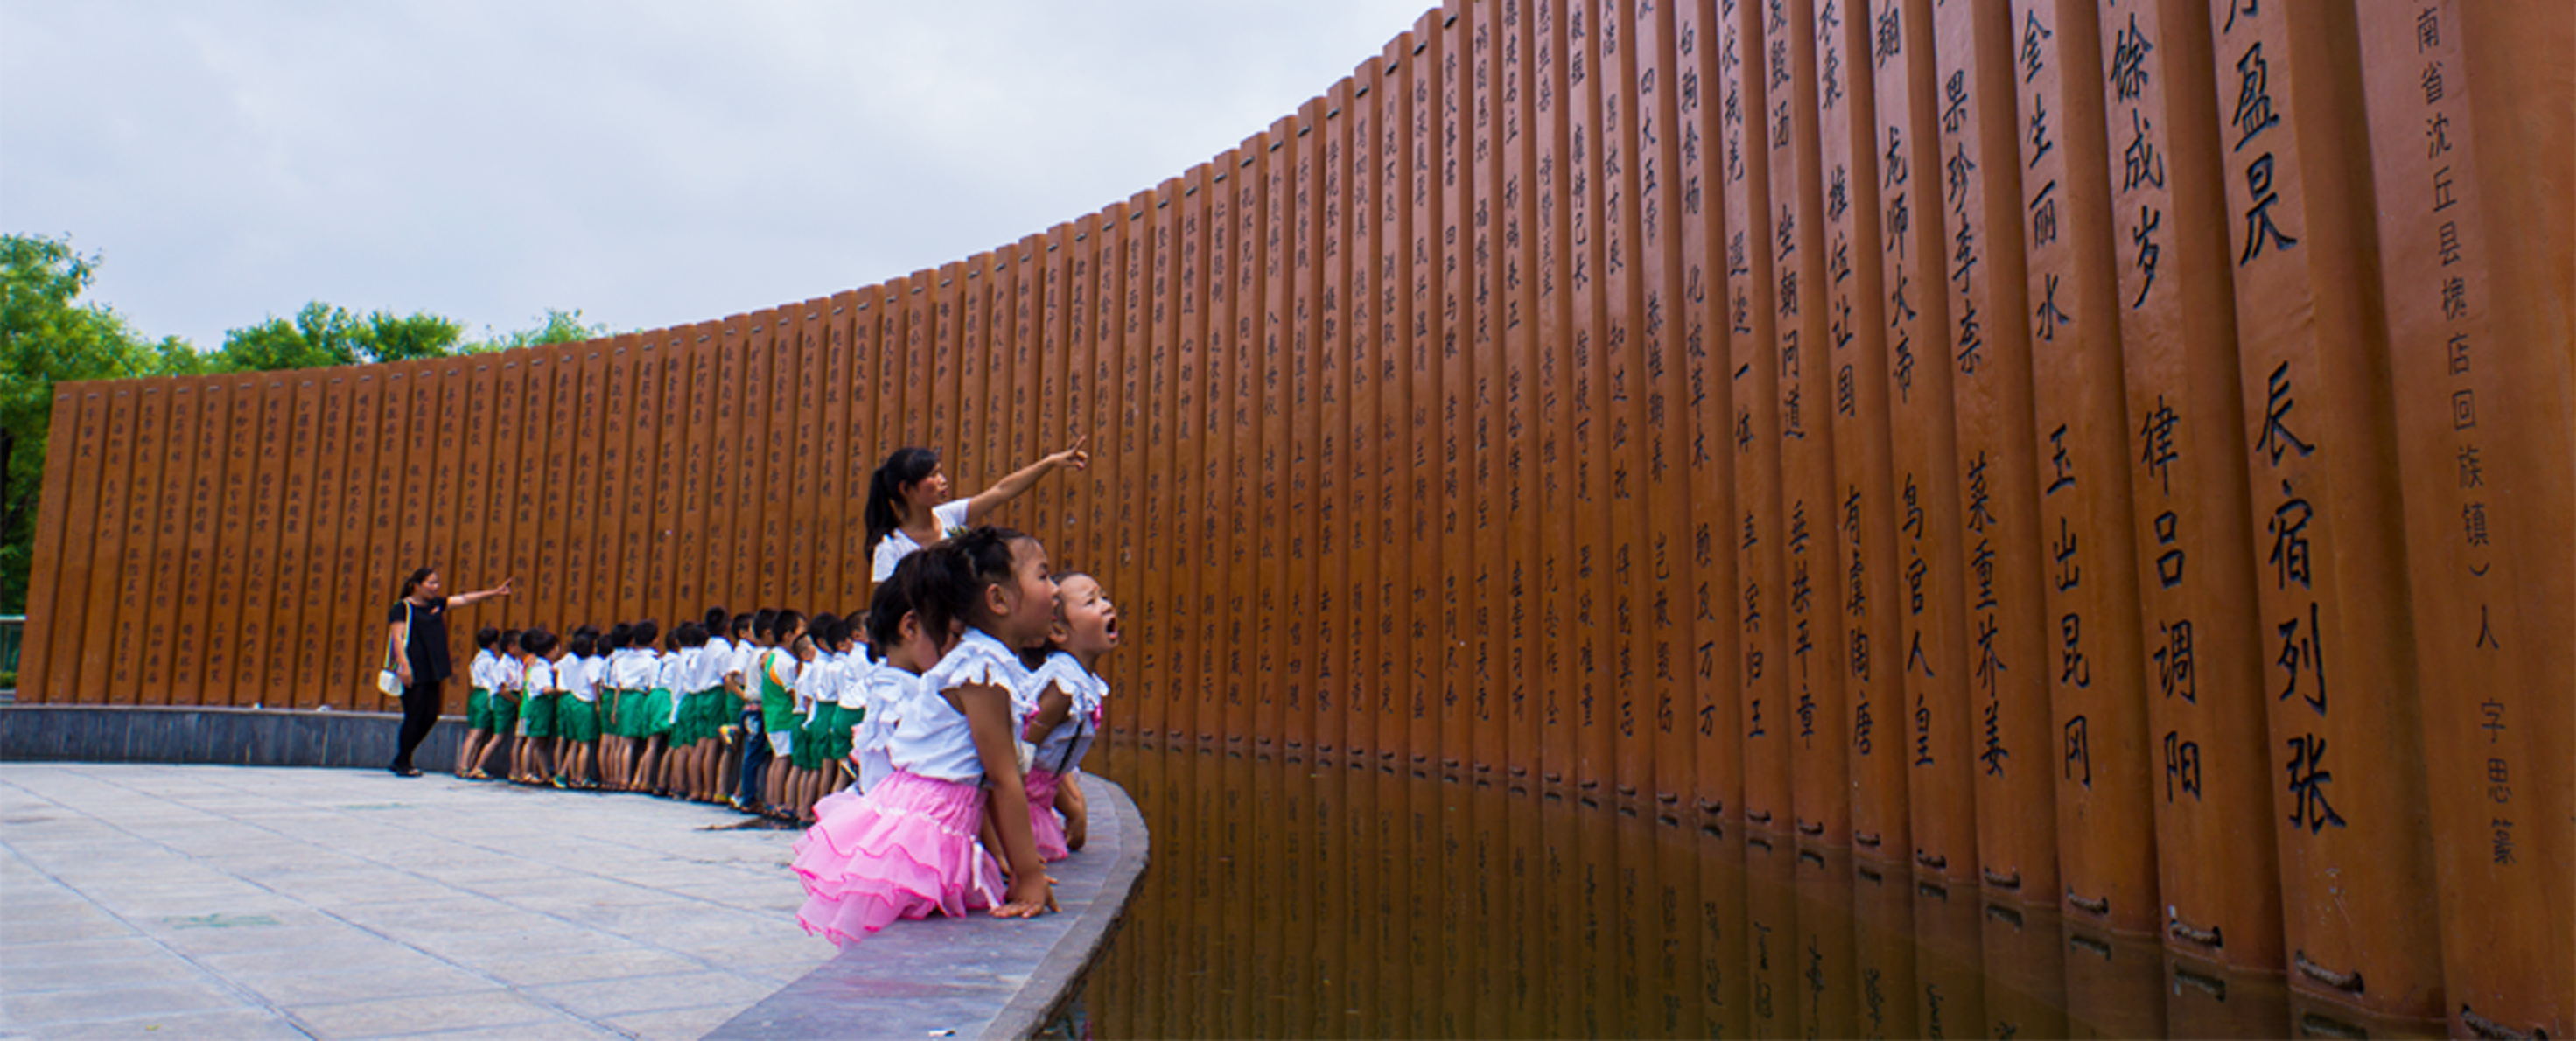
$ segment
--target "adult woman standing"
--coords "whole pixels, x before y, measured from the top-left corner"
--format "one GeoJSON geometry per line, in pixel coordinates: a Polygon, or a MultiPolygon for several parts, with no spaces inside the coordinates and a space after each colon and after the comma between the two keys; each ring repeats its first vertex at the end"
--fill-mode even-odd
{"type": "Polygon", "coordinates": [[[441,685],[452,673],[445,618],[448,610],[511,594],[511,578],[492,588],[450,597],[443,595],[443,581],[434,568],[424,566],[409,574],[402,585],[401,599],[390,609],[387,620],[388,656],[401,684],[404,715],[395,756],[388,769],[399,776],[417,776],[420,772],[412,763],[413,752],[434,727],[442,705],[441,685]]]}
{"type": "Polygon", "coordinates": [[[950,531],[971,527],[1034,486],[1041,477],[1058,468],[1085,469],[1091,457],[1083,448],[1087,435],[1066,449],[1041,458],[969,498],[949,499],[950,485],[935,450],[911,446],[894,451],[873,473],[863,511],[866,534],[865,548],[872,554],[872,582],[884,582],[907,554],[945,541],[950,531]]]}

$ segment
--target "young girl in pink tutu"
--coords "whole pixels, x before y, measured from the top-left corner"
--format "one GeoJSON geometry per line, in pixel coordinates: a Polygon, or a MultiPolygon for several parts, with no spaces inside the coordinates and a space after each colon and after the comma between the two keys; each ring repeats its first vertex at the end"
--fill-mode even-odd
{"type": "Polygon", "coordinates": [[[1055,588],[1041,544],[1023,533],[988,526],[907,557],[888,581],[905,586],[917,624],[933,635],[963,630],[902,710],[888,749],[895,772],[862,795],[834,797],[816,805],[817,821],[796,844],[792,865],[810,896],[798,916],[800,925],[846,946],[898,919],[990,909],[998,917],[1029,917],[1055,909],[1054,896],[1033,841],[1014,732],[1014,704],[1031,681],[1015,650],[1043,642],[1054,614],[1055,588]],[[1010,880],[977,841],[990,793],[1010,880]]]}
{"type": "Polygon", "coordinates": [[[1042,861],[1062,860],[1082,845],[1087,829],[1084,806],[1073,778],[1098,731],[1109,686],[1098,674],[1098,662],[1119,643],[1116,609],[1095,577],[1080,572],[1058,576],[1057,614],[1049,635],[1051,648],[1034,670],[1032,685],[1039,693],[1025,733],[1036,745],[1025,783],[1033,833],[1042,861]]]}

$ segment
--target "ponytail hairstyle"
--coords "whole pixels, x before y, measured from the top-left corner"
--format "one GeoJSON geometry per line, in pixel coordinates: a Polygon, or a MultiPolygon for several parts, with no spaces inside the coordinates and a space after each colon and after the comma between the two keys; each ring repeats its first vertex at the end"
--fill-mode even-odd
{"type": "Polygon", "coordinates": [[[479,650],[490,651],[500,642],[502,634],[498,629],[492,626],[484,626],[476,632],[475,637],[476,645],[479,650]]]}
{"type": "Polygon", "coordinates": [[[938,587],[928,596],[939,601],[943,622],[961,622],[980,629],[992,620],[985,606],[984,589],[1011,581],[1013,565],[1013,544],[1032,537],[1008,527],[980,526],[924,552],[939,553],[943,574],[925,577],[927,581],[935,581],[938,587]]]}
{"type": "Polygon", "coordinates": [[[436,568],[424,565],[411,572],[402,582],[399,597],[403,599],[408,599],[426,579],[436,572],[436,568]]]}
{"type": "Polygon", "coordinates": [[[634,624],[629,635],[629,646],[648,649],[653,647],[660,635],[660,631],[655,621],[648,619],[634,624]]]}
{"type": "Polygon", "coordinates": [[[905,447],[896,450],[872,473],[863,511],[863,520],[866,532],[863,548],[871,554],[882,539],[902,525],[903,489],[930,477],[939,468],[939,456],[935,450],[921,447],[905,447]]]}
{"type": "Polygon", "coordinates": [[[776,611],[764,633],[771,644],[787,650],[784,646],[790,633],[805,625],[805,617],[799,612],[792,609],[783,609],[776,611]]]}
{"type": "Polygon", "coordinates": [[[940,570],[940,565],[929,552],[906,555],[886,581],[876,584],[866,616],[866,631],[879,659],[888,651],[901,643],[901,624],[904,616],[918,614],[924,630],[932,634],[934,645],[940,643],[947,626],[944,612],[934,626],[931,610],[919,598],[925,573],[940,570]]]}

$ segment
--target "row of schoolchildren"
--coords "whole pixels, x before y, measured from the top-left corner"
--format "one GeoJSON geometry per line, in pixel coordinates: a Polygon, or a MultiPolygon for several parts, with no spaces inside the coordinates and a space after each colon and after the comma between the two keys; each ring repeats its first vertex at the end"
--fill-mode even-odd
{"type": "Polygon", "coordinates": [[[562,787],[646,791],[814,822],[795,847],[794,868],[809,893],[799,924],[846,944],[898,918],[989,909],[1012,916],[1041,913],[1054,905],[1042,864],[1080,849],[1088,828],[1076,773],[1100,726],[1108,687],[1095,670],[1119,639],[1115,607],[1091,575],[1052,575],[1037,539],[1006,529],[982,527],[902,556],[859,622],[780,609],[728,617],[720,608],[665,635],[650,621],[576,630],[561,654],[546,631],[479,631],[459,777],[485,779],[496,757],[506,757],[513,781],[562,787]]]}
{"type": "Polygon", "coordinates": [[[820,615],[809,625],[799,611],[768,609],[738,616],[712,607],[703,622],[684,622],[664,635],[653,621],[576,629],[558,656],[556,638],[543,630],[503,631],[488,627],[477,633],[478,653],[469,669],[468,733],[456,764],[459,777],[487,780],[496,758],[505,760],[511,779],[530,784],[651,792],[786,817],[806,813],[823,794],[849,779],[840,764],[855,750],[851,730],[865,714],[871,661],[863,643],[863,622],[820,615]]]}

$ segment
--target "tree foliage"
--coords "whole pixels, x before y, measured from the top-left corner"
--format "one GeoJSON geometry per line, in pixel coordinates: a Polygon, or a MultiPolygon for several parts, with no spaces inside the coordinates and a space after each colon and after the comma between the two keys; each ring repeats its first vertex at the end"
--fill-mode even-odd
{"type": "Polygon", "coordinates": [[[289,318],[274,317],[227,332],[219,349],[202,352],[181,337],[147,338],[107,305],[83,299],[95,278],[99,257],[76,252],[68,238],[0,234],[0,612],[23,611],[54,385],[63,381],[281,370],[410,360],[585,340],[607,335],[607,326],[584,324],[579,310],[548,310],[538,326],[467,340],[462,323],[426,311],[401,316],[381,310],[360,314],[315,300],[289,318]]]}

